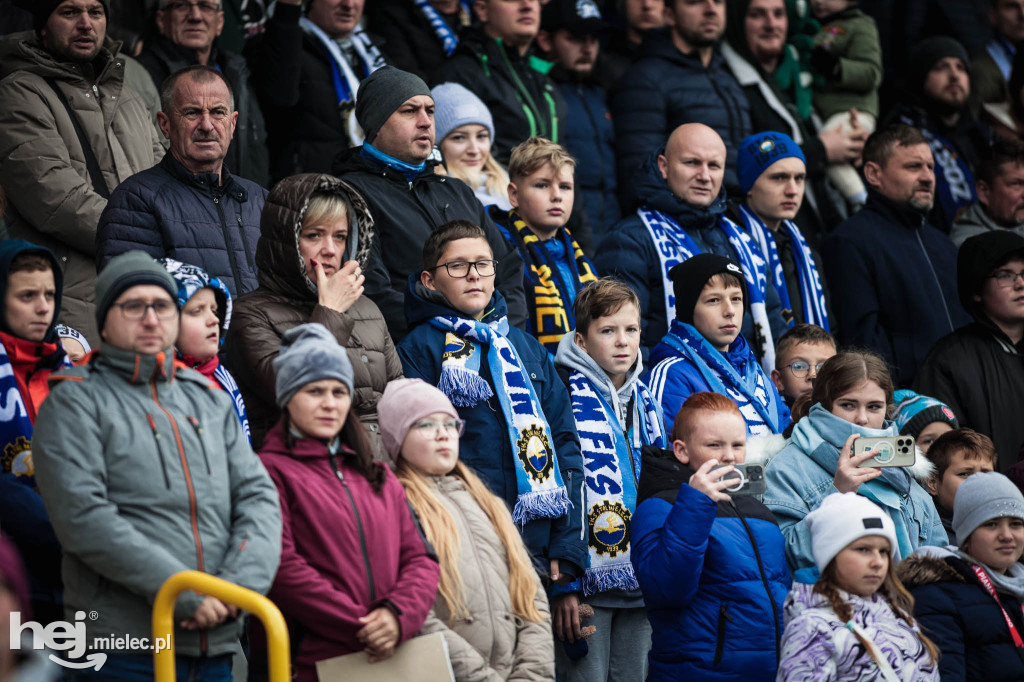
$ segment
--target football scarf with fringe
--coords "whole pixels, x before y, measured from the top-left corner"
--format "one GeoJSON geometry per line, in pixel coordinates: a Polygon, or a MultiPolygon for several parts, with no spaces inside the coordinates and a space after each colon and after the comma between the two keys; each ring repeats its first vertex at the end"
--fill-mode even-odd
{"type": "Polygon", "coordinates": [[[570,373],[569,384],[573,412],[581,444],[586,484],[586,506],[588,532],[588,563],[582,581],[582,591],[586,597],[610,589],[635,590],[639,588],[631,561],[631,518],[636,509],[637,489],[640,472],[640,456],[642,445],[664,446],[664,436],[659,409],[646,387],[640,381],[634,382],[629,433],[624,432],[613,409],[585,375],[577,370],[570,373]]]}
{"type": "Polygon", "coordinates": [[[508,431],[508,436],[516,461],[517,498],[513,510],[513,520],[519,525],[541,518],[558,518],[568,513],[570,501],[560,474],[550,429],[533,386],[513,345],[506,337],[508,322],[506,316],[489,323],[452,316],[439,316],[431,319],[430,324],[446,333],[438,388],[458,407],[470,407],[497,395],[508,431]],[[485,351],[494,391],[480,374],[481,356],[485,351]]]}
{"type": "Polygon", "coordinates": [[[362,63],[363,74],[356,74],[336,43],[318,26],[306,17],[301,17],[300,22],[301,29],[320,43],[328,55],[332,73],[333,84],[339,105],[355,102],[360,81],[387,63],[377,47],[371,41],[363,29],[357,26],[350,36],[352,46],[362,63]]]}

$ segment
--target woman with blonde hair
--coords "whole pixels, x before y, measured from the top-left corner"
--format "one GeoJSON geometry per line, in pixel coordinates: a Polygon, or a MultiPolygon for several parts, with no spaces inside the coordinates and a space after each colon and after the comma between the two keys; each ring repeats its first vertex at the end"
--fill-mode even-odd
{"type": "Polygon", "coordinates": [[[382,438],[389,455],[397,460],[397,475],[440,561],[441,573],[437,598],[420,633],[444,632],[456,678],[460,682],[515,680],[551,681],[555,680],[553,643],[547,598],[507,507],[468,466],[459,461],[459,439],[464,423],[446,396],[437,388],[419,379],[402,379],[389,383],[378,406],[382,438]]]}

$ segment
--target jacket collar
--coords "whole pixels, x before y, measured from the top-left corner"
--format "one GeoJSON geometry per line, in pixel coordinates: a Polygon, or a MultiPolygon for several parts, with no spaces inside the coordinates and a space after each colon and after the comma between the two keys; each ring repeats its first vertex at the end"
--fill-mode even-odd
{"type": "Polygon", "coordinates": [[[863,210],[871,210],[881,215],[888,220],[909,229],[920,230],[927,224],[927,212],[923,212],[912,207],[905,203],[898,203],[890,199],[872,187],[868,189],[868,200],[863,210]]]}
{"type": "Polygon", "coordinates": [[[58,342],[36,342],[24,339],[4,332],[0,332],[0,341],[12,365],[57,366],[65,354],[62,348],[58,342]]]}
{"type": "Polygon", "coordinates": [[[191,185],[211,197],[217,197],[229,195],[240,203],[247,202],[247,190],[236,182],[225,164],[222,164],[220,178],[214,173],[205,173],[193,174],[174,157],[173,153],[167,152],[160,163],[163,169],[180,182],[191,185]]]}
{"type": "Polygon", "coordinates": [[[151,381],[169,383],[173,382],[176,371],[174,355],[172,348],[155,354],[141,354],[134,351],[117,348],[103,342],[99,351],[95,356],[93,361],[109,368],[130,384],[144,384],[151,381]]]}
{"type": "Polygon", "coordinates": [[[707,208],[694,207],[672,193],[658,169],[657,157],[665,151],[663,146],[648,156],[633,175],[633,188],[639,203],[650,209],[660,211],[671,217],[684,229],[688,231],[713,227],[728,208],[727,196],[724,184],[714,202],[707,208]]]}
{"type": "Polygon", "coordinates": [[[336,176],[343,178],[346,173],[355,172],[363,172],[382,177],[407,186],[426,181],[439,181],[444,178],[435,174],[434,170],[435,163],[428,158],[422,171],[412,179],[407,178],[404,173],[391,168],[382,162],[364,153],[362,146],[345,149],[339,154],[338,159],[332,168],[332,173],[336,176]]]}
{"type": "Polygon", "coordinates": [[[689,69],[695,68],[712,70],[723,68],[723,58],[721,52],[721,42],[713,47],[711,60],[706,68],[702,63],[699,50],[695,49],[688,53],[682,52],[672,40],[670,30],[666,29],[649,31],[644,34],[644,41],[636,58],[654,57],[663,59],[684,66],[689,69]]]}
{"type": "MultiPolygon", "coordinates": [[[[321,440],[307,437],[292,437],[292,442],[289,448],[287,443],[284,419],[283,416],[266,435],[260,453],[270,453],[297,459],[327,459],[331,453],[328,444],[321,440]]],[[[336,453],[339,457],[339,464],[344,461],[344,454],[353,452],[348,446],[341,444],[340,448],[336,453]]]]}

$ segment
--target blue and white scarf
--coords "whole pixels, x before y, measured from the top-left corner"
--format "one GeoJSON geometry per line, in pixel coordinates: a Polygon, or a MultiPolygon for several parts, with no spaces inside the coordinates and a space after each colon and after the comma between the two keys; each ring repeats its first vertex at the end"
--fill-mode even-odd
{"type": "MultiPolygon", "coordinates": [[[[438,11],[430,4],[429,0],[414,0],[415,4],[430,23],[436,35],[441,42],[446,55],[450,57],[455,50],[459,42],[458,37],[438,11]]],[[[470,10],[469,3],[464,0],[460,0],[460,11],[468,17],[470,10]]]]}
{"type": "MultiPolygon", "coordinates": [[[[830,330],[824,293],[814,259],[807,242],[797,226],[791,220],[782,220],[780,226],[788,235],[796,264],[804,317],[803,321],[830,330]]],[[[768,261],[768,269],[780,297],[783,309],[792,311],[792,304],[776,242],[772,233],[756,214],[743,204],[740,209],[748,229],[768,261]]]]}
{"type": "Polygon", "coordinates": [[[631,518],[636,508],[637,489],[640,472],[642,445],[664,447],[665,439],[659,407],[643,383],[636,380],[633,388],[631,429],[625,434],[614,410],[584,374],[574,370],[570,375],[569,384],[573,412],[579,436],[584,465],[588,535],[588,564],[582,580],[582,592],[587,596],[611,589],[634,590],[639,588],[631,561],[631,518]]]}
{"type": "MultiPolygon", "coordinates": [[[[1,473],[14,473],[20,481],[31,487],[35,487],[31,445],[34,429],[26,407],[11,363],[5,347],[0,342],[0,449],[1,473]]],[[[65,355],[58,369],[71,368],[71,364],[65,355]]]]}
{"type": "Polygon", "coordinates": [[[972,171],[963,157],[951,142],[908,116],[900,116],[900,122],[918,128],[927,141],[932,153],[934,161],[935,187],[936,198],[941,206],[946,223],[944,229],[948,231],[959,212],[977,201],[976,181],[972,171]]]}
{"type": "Polygon", "coordinates": [[[662,341],[691,362],[697,369],[712,391],[729,397],[735,402],[744,418],[749,436],[764,436],[781,433],[787,424],[780,423],[780,397],[766,374],[757,363],[752,352],[748,354],[742,376],[723,354],[708,343],[704,337],[691,325],[676,320],[662,341]]]}
{"type": "Polygon", "coordinates": [[[558,518],[568,513],[570,501],[561,477],[550,428],[528,374],[524,370],[516,349],[506,337],[508,323],[505,317],[488,323],[452,316],[440,316],[430,319],[430,325],[447,332],[438,387],[458,407],[470,407],[497,394],[507,427],[509,439],[516,458],[516,479],[518,495],[513,511],[513,520],[520,525],[541,518],[558,518]],[[487,362],[496,392],[480,374],[482,346],[486,346],[487,362]]]}
{"type": "MultiPolygon", "coordinates": [[[[769,373],[775,366],[774,342],[766,311],[765,298],[767,283],[767,263],[752,238],[731,221],[723,216],[717,221],[720,228],[725,232],[744,275],[756,339],[748,339],[750,344],[758,343],[763,366],[769,373]]],[[[669,326],[675,318],[675,300],[672,283],[667,274],[673,266],[703,251],[682,227],[666,214],[641,207],[636,211],[649,231],[661,261],[667,320],[669,326]]]]}
{"type": "Polygon", "coordinates": [[[223,390],[229,394],[233,401],[236,413],[242,427],[244,433],[251,446],[251,432],[247,413],[241,393],[236,381],[231,374],[223,364],[219,364],[214,373],[214,377],[223,390]]]}

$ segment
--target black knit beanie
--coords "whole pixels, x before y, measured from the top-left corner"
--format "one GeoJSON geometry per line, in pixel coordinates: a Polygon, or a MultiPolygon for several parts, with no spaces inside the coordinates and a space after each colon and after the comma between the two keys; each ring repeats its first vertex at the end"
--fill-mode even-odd
{"type": "Polygon", "coordinates": [[[380,129],[388,119],[406,100],[419,95],[431,96],[430,89],[419,76],[390,66],[384,66],[374,72],[359,84],[355,109],[356,120],[363,130],[367,142],[372,143],[380,129]]]}
{"type": "Polygon", "coordinates": [[[954,57],[960,59],[966,67],[970,68],[970,60],[966,49],[957,41],[951,38],[943,36],[934,36],[918,43],[910,52],[906,85],[913,91],[922,91],[928,72],[941,60],[948,57],[954,57]]]}
{"type": "MultiPolygon", "coordinates": [[[[743,281],[743,273],[740,267],[730,259],[711,253],[703,253],[694,256],[670,268],[668,275],[672,282],[675,299],[675,316],[679,321],[693,325],[693,315],[695,307],[706,284],[714,276],[721,273],[728,273],[734,275],[743,281]]],[[[746,305],[746,292],[743,299],[746,305]]]]}
{"type": "Polygon", "coordinates": [[[981,292],[985,279],[994,269],[1007,262],[1012,256],[1019,255],[1024,256],[1024,237],[1006,229],[996,229],[973,236],[963,242],[957,254],[957,277],[959,298],[963,308],[976,317],[984,316],[980,305],[973,297],[981,292]]]}
{"type": "MultiPolygon", "coordinates": [[[[33,18],[33,27],[36,32],[39,33],[55,10],[65,0],[16,0],[15,4],[30,12],[33,18]]],[[[108,20],[110,15],[109,0],[98,0],[102,5],[108,20]]]]}

